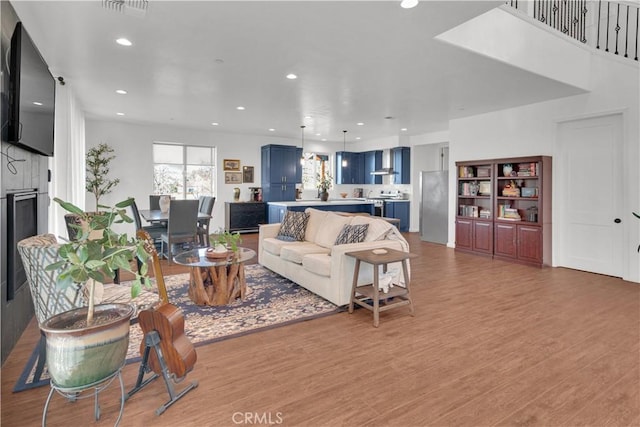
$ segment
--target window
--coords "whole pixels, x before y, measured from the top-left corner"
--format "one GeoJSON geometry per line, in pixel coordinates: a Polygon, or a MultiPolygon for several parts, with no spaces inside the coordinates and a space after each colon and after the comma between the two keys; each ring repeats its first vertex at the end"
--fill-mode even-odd
{"type": "Polygon", "coordinates": [[[216,152],[215,147],[192,146],[169,143],[153,143],[154,178],[154,194],[168,194],[177,199],[196,199],[202,195],[215,195],[216,186],[215,177],[216,152]]]}
{"type": "Polygon", "coordinates": [[[312,190],[317,189],[317,185],[318,177],[330,172],[329,154],[305,153],[303,155],[304,158],[302,174],[302,184],[304,190],[312,190]]]}

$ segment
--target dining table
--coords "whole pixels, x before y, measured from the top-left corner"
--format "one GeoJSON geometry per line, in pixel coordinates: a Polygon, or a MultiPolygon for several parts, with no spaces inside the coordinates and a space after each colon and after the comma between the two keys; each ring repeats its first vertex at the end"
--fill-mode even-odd
{"type": "MultiPolygon", "coordinates": [[[[157,222],[167,222],[169,219],[169,211],[165,212],[158,210],[150,210],[139,210],[140,216],[145,220],[152,223],[157,222]]],[[[197,220],[206,220],[211,218],[211,215],[206,213],[198,212],[197,220]]]]}

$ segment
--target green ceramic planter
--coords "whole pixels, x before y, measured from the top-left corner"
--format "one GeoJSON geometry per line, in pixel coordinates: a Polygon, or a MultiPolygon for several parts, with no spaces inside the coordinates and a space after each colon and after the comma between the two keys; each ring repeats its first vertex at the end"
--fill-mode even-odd
{"type": "Polygon", "coordinates": [[[117,371],[124,363],[126,357],[129,340],[129,322],[133,312],[133,306],[125,304],[104,304],[95,306],[95,319],[108,314],[109,320],[103,323],[89,327],[74,329],[70,329],[68,325],[72,325],[79,319],[86,318],[87,311],[86,307],[65,312],[52,317],[43,323],[40,327],[46,336],[46,353],[48,370],[54,384],[61,389],[69,389],[80,388],[101,381],[117,371]]]}

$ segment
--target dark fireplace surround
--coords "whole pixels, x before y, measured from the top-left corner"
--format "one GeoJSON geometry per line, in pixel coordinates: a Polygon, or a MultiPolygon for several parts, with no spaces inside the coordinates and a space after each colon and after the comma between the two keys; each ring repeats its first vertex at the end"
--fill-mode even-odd
{"type": "Polygon", "coordinates": [[[7,301],[13,300],[18,290],[27,283],[26,273],[17,249],[17,243],[23,239],[37,234],[37,228],[38,220],[37,216],[38,208],[38,196],[37,189],[25,189],[7,193],[7,295],[7,301]]]}

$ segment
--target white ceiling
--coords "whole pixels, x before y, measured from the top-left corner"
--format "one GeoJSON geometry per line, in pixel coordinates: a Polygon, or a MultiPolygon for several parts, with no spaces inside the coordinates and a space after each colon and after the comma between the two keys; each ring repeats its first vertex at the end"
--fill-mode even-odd
{"type": "Polygon", "coordinates": [[[343,129],[349,130],[347,140],[419,134],[447,129],[451,119],[574,94],[576,89],[435,40],[434,36],[505,2],[501,1],[423,1],[414,9],[402,9],[397,1],[150,1],[146,15],[124,14],[103,8],[101,1],[15,1],[11,3],[56,77],[62,76],[79,98],[88,118],[104,118],[141,123],[160,123],[222,132],[299,138],[301,124],[306,124],[305,139],[343,142],[343,129]],[[126,48],[114,43],[118,37],[128,37],[134,46],[126,48]],[[287,73],[297,73],[298,80],[286,80],[287,73]],[[115,89],[127,89],[128,95],[116,95],[115,89]],[[241,104],[246,110],[235,110],[241,104]]]}

